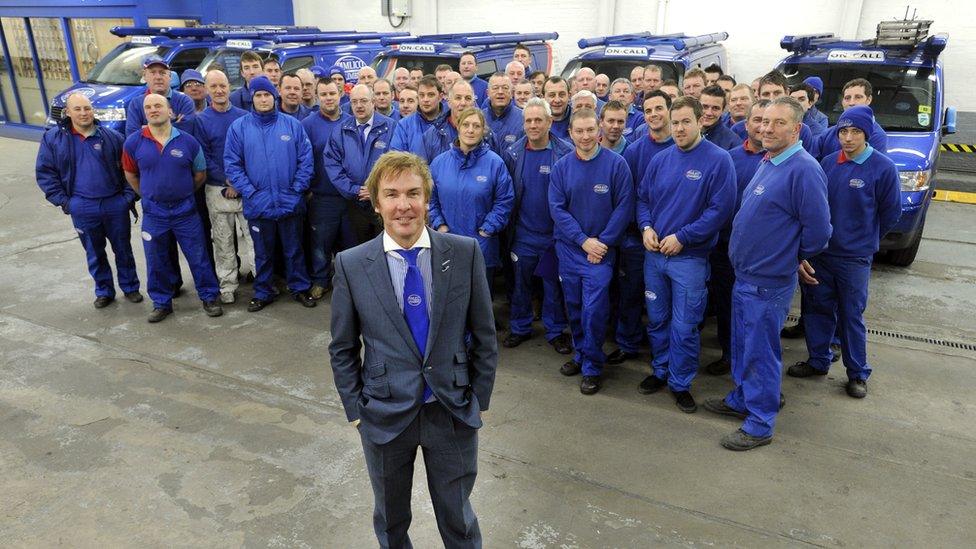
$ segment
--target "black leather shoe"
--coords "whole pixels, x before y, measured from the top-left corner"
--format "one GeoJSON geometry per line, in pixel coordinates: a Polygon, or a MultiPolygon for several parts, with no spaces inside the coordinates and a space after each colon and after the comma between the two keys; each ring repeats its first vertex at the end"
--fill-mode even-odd
{"type": "Polygon", "coordinates": [[[664,380],[653,375],[649,375],[639,384],[638,391],[641,394],[651,394],[658,391],[668,383],[664,380]]]}
{"type": "Polygon", "coordinates": [[[567,376],[575,376],[581,372],[581,365],[574,360],[570,360],[563,364],[559,370],[562,375],[567,376]]]}
{"type": "Polygon", "coordinates": [[[273,300],[263,300],[256,298],[252,298],[249,303],[247,307],[247,312],[256,312],[261,310],[271,303],[273,300]]]}
{"type": "Polygon", "coordinates": [[[680,410],[686,413],[694,413],[698,407],[693,397],[689,391],[671,391],[677,405],[680,410]]]}
{"type": "Polygon", "coordinates": [[[741,419],[745,419],[747,414],[730,407],[726,404],[723,398],[719,397],[705,399],[702,406],[706,410],[716,414],[734,417],[741,419]]]}
{"type": "Polygon", "coordinates": [[[617,348],[608,355],[606,362],[609,364],[620,364],[628,360],[632,360],[638,358],[638,354],[636,353],[626,352],[619,348],[617,348]]]}
{"type": "Polygon", "coordinates": [[[293,298],[297,301],[303,306],[307,308],[315,307],[317,304],[316,300],[311,297],[307,292],[297,292],[293,294],[293,298]]]}
{"type": "Polygon", "coordinates": [[[133,292],[128,292],[124,294],[126,300],[132,303],[139,303],[143,301],[143,295],[138,291],[131,291],[133,292]]]}
{"type": "Polygon", "coordinates": [[[740,429],[721,438],[721,445],[727,449],[735,451],[747,451],[761,446],[770,444],[773,436],[765,437],[756,437],[749,435],[740,429]]]}
{"type": "Polygon", "coordinates": [[[831,363],[838,362],[842,357],[842,347],[838,344],[831,344],[830,347],[832,354],[831,363]]]}
{"type": "Polygon", "coordinates": [[[549,341],[549,343],[557,353],[565,355],[571,354],[574,351],[571,338],[568,334],[563,333],[549,341]]]}
{"type": "Polygon", "coordinates": [[[781,331],[781,338],[792,339],[796,339],[803,338],[805,334],[805,331],[802,319],[796,324],[788,327],[784,327],[781,331]]]}
{"type": "Polygon", "coordinates": [[[507,337],[503,341],[503,346],[507,348],[514,348],[518,346],[531,338],[531,334],[521,334],[509,333],[507,337]]]}
{"type": "Polygon", "coordinates": [[[827,371],[818,370],[805,361],[800,361],[790,366],[787,370],[787,375],[792,377],[803,378],[815,376],[823,376],[827,375],[827,371]]]}
{"type": "Polygon", "coordinates": [[[729,374],[731,368],[731,364],[729,360],[723,357],[716,360],[706,365],[704,369],[707,374],[717,376],[729,374]]]}
{"type": "Polygon", "coordinates": [[[114,301],[114,297],[104,296],[100,296],[95,299],[93,303],[94,308],[99,309],[104,308],[114,301]]]}
{"type": "Polygon", "coordinates": [[[148,323],[157,323],[163,320],[167,317],[172,313],[172,309],[162,308],[154,308],[150,314],[148,318],[148,323]]]}
{"type": "Polygon", "coordinates": [[[848,395],[854,398],[863,398],[866,396],[867,392],[866,380],[849,380],[845,388],[848,395]]]}
{"type": "Polygon", "coordinates": [[[580,392],[585,395],[591,395],[597,393],[600,388],[600,376],[583,376],[580,385],[580,392]]]}
{"type": "Polygon", "coordinates": [[[212,317],[218,317],[223,314],[223,310],[221,304],[216,300],[211,301],[205,301],[202,306],[207,316],[212,317]]]}

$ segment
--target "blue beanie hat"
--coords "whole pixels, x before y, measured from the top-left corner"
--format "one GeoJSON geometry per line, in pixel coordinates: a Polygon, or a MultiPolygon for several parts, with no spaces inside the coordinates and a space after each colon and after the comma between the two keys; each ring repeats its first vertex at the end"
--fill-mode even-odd
{"type": "Polygon", "coordinates": [[[803,83],[807,84],[811,86],[816,90],[819,95],[823,95],[823,87],[824,87],[822,79],[816,76],[812,76],[804,79],[803,83]]]}
{"type": "Polygon", "coordinates": [[[328,72],[330,77],[333,75],[338,74],[342,75],[344,80],[348,80],[346,73],[344,69],[338,65],[334,65],[329,68],[328,72]]]}
{"type": "Polygon", "coordinates": [[[248,85],[248,87],[251,92],[252,100],[255,93],[260,91],[264,91],[269,93],[274,96],[275,99],[278,99],[279,95],[278,91],[267,76],[259,76],[252,79],[248,85]]]}
{"type": "Polygon", "coordinates": [[[309,68],[315,78],[317,79],[325,77],[326,78],[330,76],[328,72],[322,66],[315,65],[309,68]]]}
{"type": "Polygon", "coordinates": [[[854,127],[864,132],[866,139],[870,139],[873,132],[874,122],[873,110],[869,106],[861,105],[848,108],[839,118],[836,125],[838,132],[841,128],[848,127],[854,127]]]}

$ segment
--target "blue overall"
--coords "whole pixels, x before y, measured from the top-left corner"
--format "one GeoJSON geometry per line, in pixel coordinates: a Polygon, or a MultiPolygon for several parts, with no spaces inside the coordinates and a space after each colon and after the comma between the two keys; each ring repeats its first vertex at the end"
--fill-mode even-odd
{"type": "Polygon", "coordinates": [[[113,275],[106,253],[106,241],[110,242],[114,253],[119,285],[124,293],[138,291],[139,285],[130,239],[129,210],[137,195],[124,180],[120,166],[123,138],[119,133],[96,124],[95,133],[87,137],[75,132],[69,119],[65,119],[57,126],[47,131],[42,140],[36,161],[36,180],[50,203],[62,207],[69,213],[87,257],[88,270],[94,280],[96,297],[114,297],[116,293],[113,275]]]}
{"type": "Polygon", "coordinates": [[[634,193],[630,170],[621,156],[599,147],[594,156],[584,161],[576,153],[567,155],[558,160],[552,170],[548,195],[551,215],[553,219],[560,278],[575,349],[574,360],[580,364],[583,376],[600,376],[606,357],[602,347],[606,336],[610,306],[609,291],[615,258],[615,246],[619,245],[627,225],[634,217],[634,193]],[[611,248],[599,264],[591,264],[581,246],[591,236],[611,248]]]}

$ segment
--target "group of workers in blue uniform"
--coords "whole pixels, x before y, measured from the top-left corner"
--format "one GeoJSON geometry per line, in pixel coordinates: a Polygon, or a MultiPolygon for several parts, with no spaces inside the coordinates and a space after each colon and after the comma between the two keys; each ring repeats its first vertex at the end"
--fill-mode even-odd
{"type": "Polygon", "coordinates": [[[600,99],[588,74],[577,83],[550,76],[534,87],[536,96],[517,107],[512,93],[518,82],[506,73],[445,83],[432,74],[393,84],[369,70],[351,87],[342,67],[313,67],[304,74],[282,74],[277,61],[249,52],[240,58],[246,86],[232,93],[222,71],[188,75],[183,82],[202,83],[209,94],[204,103],[171,89],[169,67],[158,56],[145,59],[146,95],[127,106],[127,138],[99,125],[84,95],[69,96],[65,120],[45,134],[37,159],[37,179],[48,200],[70,215],[87,255],[99,309],[110,304],[116,292],[104,244],[113,244],[120,287],[129,301],[142,301],[130,241],[129,216],[141,198],[152,323],[167,318],[182,284],[175,242],[184,254],[206,314],[218,317],[224,304],[233,303],[241,277],[253,274],[254,293],[247,310],[260,311],[277,297],[276,273],[297,301],[310,308],[329,291],[333,253],[377,236],[382,228],[363,184],[377,159],[389,150],[409,151],[428,161],[435,184],[429,207],[430,227],[474,238],[480,243],[489,273],[505,271],[511,319],[503,345],[514,348],[532,337],[533,299],[539,298],[545,338],[559,354],[573,355],[559,370],[566,376],[581,375],[580,392],[598,393],[604,366],[636,358],[645,334],[652,352],[650,372],[637,389],[646,395],[667,387],[683,412],[698,409],[690,390],[699,367],[700,329],[708,307],[716,313],[722,358],[704,367],[712,375],[731,373],[736,387],[723,398],[706,399],[706,410],[743,419],[742,427],[721,440],[727,449],[746,450],[769,443],[782,402],[780,335],[798,279],[802,283],[808,360],[790,366],[787,374],[805,378],[825,374],[833,358],[832,339],[839,336],[851,396],[864,397],[869,374],[863,318],[873,253],[901,213],[898,176],[870,107],[871,84],[859,79],[845,86],[842,116],[832,128],[812,114],[823,85],[814,77],[791,92],[782,74],[774,71],[757,80],[757,90],[688,70],[683,95],[669,82],[617,79],[600,99]],[[415,113],[386,102],[387,85],[394,99],[407,89],[417,96],[415,113]],[[745,108],[728,108],[737,92],[749,95],[745,108]],[[619,347],[607,355],[603,348],[609,331],[619,347]]]}

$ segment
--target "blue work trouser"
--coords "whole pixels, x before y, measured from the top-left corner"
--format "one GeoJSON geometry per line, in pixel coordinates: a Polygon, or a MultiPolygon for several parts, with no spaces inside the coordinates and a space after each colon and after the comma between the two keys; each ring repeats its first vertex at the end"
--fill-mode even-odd
{"type": "Polygon", "coordinates": [[[866,329],[863,319],[863,313],[867,304],[872,257],[836,257],[822,254],[809,260],[819,284],[805,286],[806,307],[804,316],[806,340],[809,356],[808,362],[815,370],[828,371],[832,357],[830,346],[835,334],[839,332],[843,359],[849,379],[867,380],[871,373],[866,354],[866,329]]]}
{"type": "MultiPolygon", "coordinates": [[[[545,249],[539,250],[517,242],[512,245],[511,257],[515,280],[511,294],[510,315],[510,330],[513,335],[530,335],[533,317],[532,298],[532,283],[534,274],[545,249]]],[[[557,279],[542,277],[543,287],[542,316],[546,340],[550,341],[562,334],[568,324],[566,316],[561,287],[557,279]]]]}
{"type": "Polygon", "coordinates": [[[634,240],[634,235],[627,234],[621,246],[617,261],[618,300],[617,305],[617,322],[615,336],[615,340],[621,351],[628,353],[637,353],[642,340],[646,333],[641,321],[644,289],[644,258],[645,250],[639,236],[634,240]]]}
{"type": "Polygon", "coordinates": [[[145,212],[142,225],[142,235],[148,270],[147,290],[155,308],[170,309],[175,288],[172,282],[177,276],[173,272],[179,269],[179,262],[172,262],[171,253],[173,241],[177,242],[190,268],[198,296],[204,302],[216,300],[219,295],[219,285],[215,273],[212,258],[207,251],[203,225],[195,205],[194,198],[190,197],[192,207],[187,208],[185,204],[175,203],[171,205],[153,204],[151,213],[145,212]]]}
{"type": "Polygon", "coordinates": [[[331,287],[332,256],[346,246],[353,246],[353,238],[348,223],[348,209],[347,202],[343,197],[336,195],[313,195],[308,203],[307,215],[310,232],[310,265],[309,274],[312,284],[326,288],[331,287]]]}
{"type": "Polygon", "coordinates": [[[557,255],[559,259],[559,274],[575,351],[574,360],[581,365],[582,376],[600,376],[606,357],[602,347],[606,337],[610,305],[609,296],[609,287],[613,274],[614,252],[611,248],[600,264],[592,264],[587,261],[585,253],[578,247],[558,241],[556,245],[557,255]]]}
{"type": "Polygon", "coordinates": [[[271,284],[273,272],[274,252],[276,243],[280,242],[284,260],[285,271],[288,289],[291,293],[306,292],[311,286],[308,275],[302,246],[303,216],[299,214],[293,214],[277,219],[252,219],[248,221],[255,249],[255,265],[254,298],[267,302],[274,296],[271,284]]]}
{"type": "Polygon", "coordinates": [[[796,283],[795,277],[789,285],[777,287],[761,287],[737,280],[733,289],[733,315],[731,349],[731,373],[735,387],[724,399],[729,407],[748,414],[741,429],[751,436],[764,437],[772,435],[779,408],[782,372],[782,358],[780,333],[788,314],[796,283]]]}
{"type": "Polygon", "coordinates": [[[129,202],[122,194],[100,199],[91,199],[75,196],[70,198],[68,206],[74,228],[86,253],[89,272],[95,282],[95,297],[114,297],[116,293],[112,270],[106,254],[106,241],[110,242],[115,259],[119,285],[124,293],[139,291],[139,282],[130,238],[131,232],[129,221],[129,202]]]}
{"type": "Polygon", "coordinates": [[[710,274],[708,300],[716,314],[717,326],[717,336],[722,352],[722,357],[728,360],[730,356],[732,312],[732,291],[735,280],[735,274],[728,255],[728,243],[720,240],[709,256],[710,274]]]}
{"type": "Polygon", "coordinates": [[[653,355],[652,364],[653,374],[660,379],[666,379],[672,391],[688,391],[697,372],[700,347],[700,337],[698,326],[702,319],[707,302],[708,261],[705,257],[679,254],[669,257],[657,252],[645,253],[644,270],[645,300],[649,320],[648,329],[653,355]]]}

